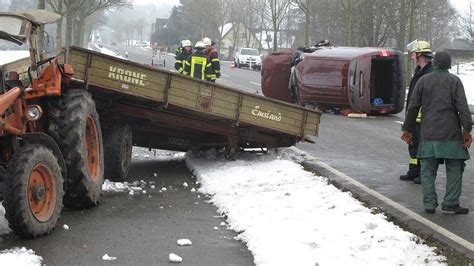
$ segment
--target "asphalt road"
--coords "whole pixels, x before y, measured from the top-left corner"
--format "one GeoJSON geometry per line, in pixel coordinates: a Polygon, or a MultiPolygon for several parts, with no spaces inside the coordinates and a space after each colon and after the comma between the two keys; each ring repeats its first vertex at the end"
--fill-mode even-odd
{"type": "MultiPolygon", "coordinates": [[[[467,215],[455,215],[442,212],[439,207],[436,214],[425,214],[422,202],[421,186],[413,183],[399,180],[399,175],[406,173],[408,166],[408,157],[407,145],[400,140],[400,130],[401,124],[404,119],[404,111],[396,115],[370,117],[366,119],[348,118],[340,115],[328,114],[323,114],[319,134],[315,144],[305,143],[299,143],[297,147],[323,162],[344,173],[372,189],[433,222],[470,242],[474,244],[474,198],[472,194],[474,190],[474,164],[468,160],[464,173],[463,188],[461,199],[461,204],[471,209],[471,213],[467,215]]],[[[246,69],[238,69],[231,66],[231,62],[225,62],[221,63],[222,77],[216,82],[249,92],[261,94],[260,77],[260,72],[246,69]]],[[[437,181],[438,202],[442,203],[445,191],[446,175],[444,165],[440,165],[437,181]]],[[[398,217],[405,221],[410,220],[405,217],[398,217]]],[[[427,229],[426,233],[430,234],[430,229],[427,229]]]]}
{"type": "Polygon", "coordinates": [[[215,208],[204,195],[190,192],[191,188],[196,187],[195,182],[183,161],[162,162],[151,160],[147,161],[136,161],[132,163],[130,175],[135,180],[156,181],[156,189],[147,188],[147,194],[138,194],[131,196],[124,192],[106,192],[99,206],[83,211],[63,211],[55,231],[50,235],[34,240],[22,240],[12,233],[6,236],[0,237],[0,250],[20,246],[30,248],[43,257],[45,265],[163,265],[173,264],[168,261],[168,253],[175,253],[183,258],[181,265],[253,265],[253,257],[244,244],[234,239],[236,235],[233,231],[226,229],[226,225],[220,225],[225,220],[218,215],[215,208]],[[175,242],[182,238],[189,239],[194,243],[190,246],[181,247],[175,242]],[[114,261],[102,261],[104,253],[118,258],[114,261]],[[160,187],[166,187],[167,191],[158,193],[160,187]],[[66,223],[71,229],[65,230],[61,227],[66,223]],[[189,184],[188,188],[182,187],[183,181],[189,184]],[[157,172],[157,178],[152,174],[157,172]]]}

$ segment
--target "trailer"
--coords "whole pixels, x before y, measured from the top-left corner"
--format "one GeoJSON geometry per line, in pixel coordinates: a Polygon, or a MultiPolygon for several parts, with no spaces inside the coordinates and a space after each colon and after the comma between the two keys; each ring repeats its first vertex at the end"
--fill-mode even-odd
{"type": "Polygon", "coordinates": [[[22,44],[29,40],[31,57],[1,66],[0,109],[0,183],[4,187],[2,192],[8,225],[19,235],[30,238],[38,237],[49,233],[54,227],[64,204],[67,208],[80,209],[97,205],[101,196],[101,189],[104,178],[121,181],[127,177],[133,146],[164,149],[180,151],[224,148],[230,158],[239,150],[254,149],[267,149],[292,146],[299,141],[315,141],[311,138],[318,133],[321,112],[317,109],[311,109],[234,89],[218,84],[194,79],[183,75],[76,47],[68,47],[59,54],[47,57],[35,46],[38,42],[37,29],[44,23],[51,23],[57,19],[57,15],[44,11],[17,14],[5,13],[0,14],[0,20],[17,25],[20,33],[6,28],[0,34],[0,38],[22,44]]]}
{"type": "Polygon", "coordinates": [[[72,65],[74,72],[73,81],[74,87],[84,89],[90,92],[96,104],[102,126],[104,143],[106,178],[123,179],[128,171],[132,144],[137,146],[181,151],[217,148],[226,148],[230,156],[239,149],[289,147],[300,141],[309,140],[318,133],[320,111],[316,109],[309,109],[238,90],[218,84],[198,80],[169,71],[121,59],[78,47],[68,47],[65,57],[65,62],[72,65]],[[123,169],[117,169],[115,165],[123,165],[123,169]]]}

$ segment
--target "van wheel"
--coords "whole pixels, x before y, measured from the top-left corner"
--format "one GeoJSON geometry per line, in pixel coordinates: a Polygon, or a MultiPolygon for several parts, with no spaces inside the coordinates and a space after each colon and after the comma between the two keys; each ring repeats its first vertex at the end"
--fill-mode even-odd
{"type": "Polygon", "coordinates": [[[132,142],[132,132],[128,124],[119,124],[107,127],[103,130],[104,134],[103,136],[104,140],[104,157],[105,169],[104,176],[113,181],[123,181],[127,177],[131,161],[133,143],[132,142]]]}
{"type": "Polygon", "coordinates": [[[35,144],[22,147],[13,157],[7,166],[5,178],[5,188],[3,205],[6,212],[5,216],[9,223],[9,227],[17,234],[23,237],[34,238],[47,234],[54,228],[59,217],[62,208],[63,194],[63,179],[58,161],[51,150],[41,145],[35,144]]]}
{"type": "Polygon", "coordinates": [[[237,60],[236,64],[237,68],[241,68],[241,63],[240,65],[239,60],[237,60]]]}
{"type": "Polygon", "coordinates": [[[99,119],[95,104],[90,95],[87,91],[75,89],[71,89],[63,93],[61,97],[50,104],[49,113],[49,133],[57,142],[63,154],[66,163],[68,175],[66,182],[66,193],[64,199],[64,203],[66,207],[81,209],[97,205],[101,196],[104,170],[103,147],[99,119]]]}

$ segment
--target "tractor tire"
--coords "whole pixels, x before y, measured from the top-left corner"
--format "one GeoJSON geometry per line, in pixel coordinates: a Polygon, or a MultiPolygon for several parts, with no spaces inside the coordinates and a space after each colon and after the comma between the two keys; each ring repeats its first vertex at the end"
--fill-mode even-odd
{"type": "Polygon", "coordinates": [[[49,126],[48,131],[58,144],[65,160],[68,174],[66,181],[66,191],[64,199],[64,205],[69,208],[78,209],[86,208],[97,205],[101,196],[104,177],[104,165],[102,135],[98,114],[95,107],[95,103],[89,93],[85,90],[71,89],[64,92],[61,97],[50,103],[48,112],[49,120],[49,126]]]}
{"type": "Polygon", "coordinates": [[[63,194],[63,179],[58,161],[51,150],[42,145],[36,144],[23,146],[10,160],[6,170],[4,198],[3,204],[6,213],[5,216],[8,221],[10,228],[18,235],[28,238],[35,238],[47,234],[54,228],[62,210],[63,194]]]}
{"type": "Polygon", "coordinates": [[[104,160],[105,168],[104,177],[114,181],[124,181],[127,177],[131,161],[133,143],[132,142],[132,132],[128,124],[118,124],[116,125],[108,126],[103,129],[104,149],[104,160]]]}

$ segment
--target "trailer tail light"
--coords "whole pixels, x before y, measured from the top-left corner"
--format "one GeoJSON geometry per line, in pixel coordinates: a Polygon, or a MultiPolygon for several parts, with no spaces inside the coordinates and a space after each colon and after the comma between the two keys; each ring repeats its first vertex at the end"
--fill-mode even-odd
{"type": "Polygon", "coordinates": [[[389,50],[381,50],[379,54],[381,57],[387,57],[391,56],[391,54],[389,50]]]}
{"type": "Polygon", "coordinates": [[[28,105],[26,108],[26,116],[27,120],[32,122],[35,121],[39,120],[41,117],[43,112],[41,107],[38,105],[28,105]]]}

